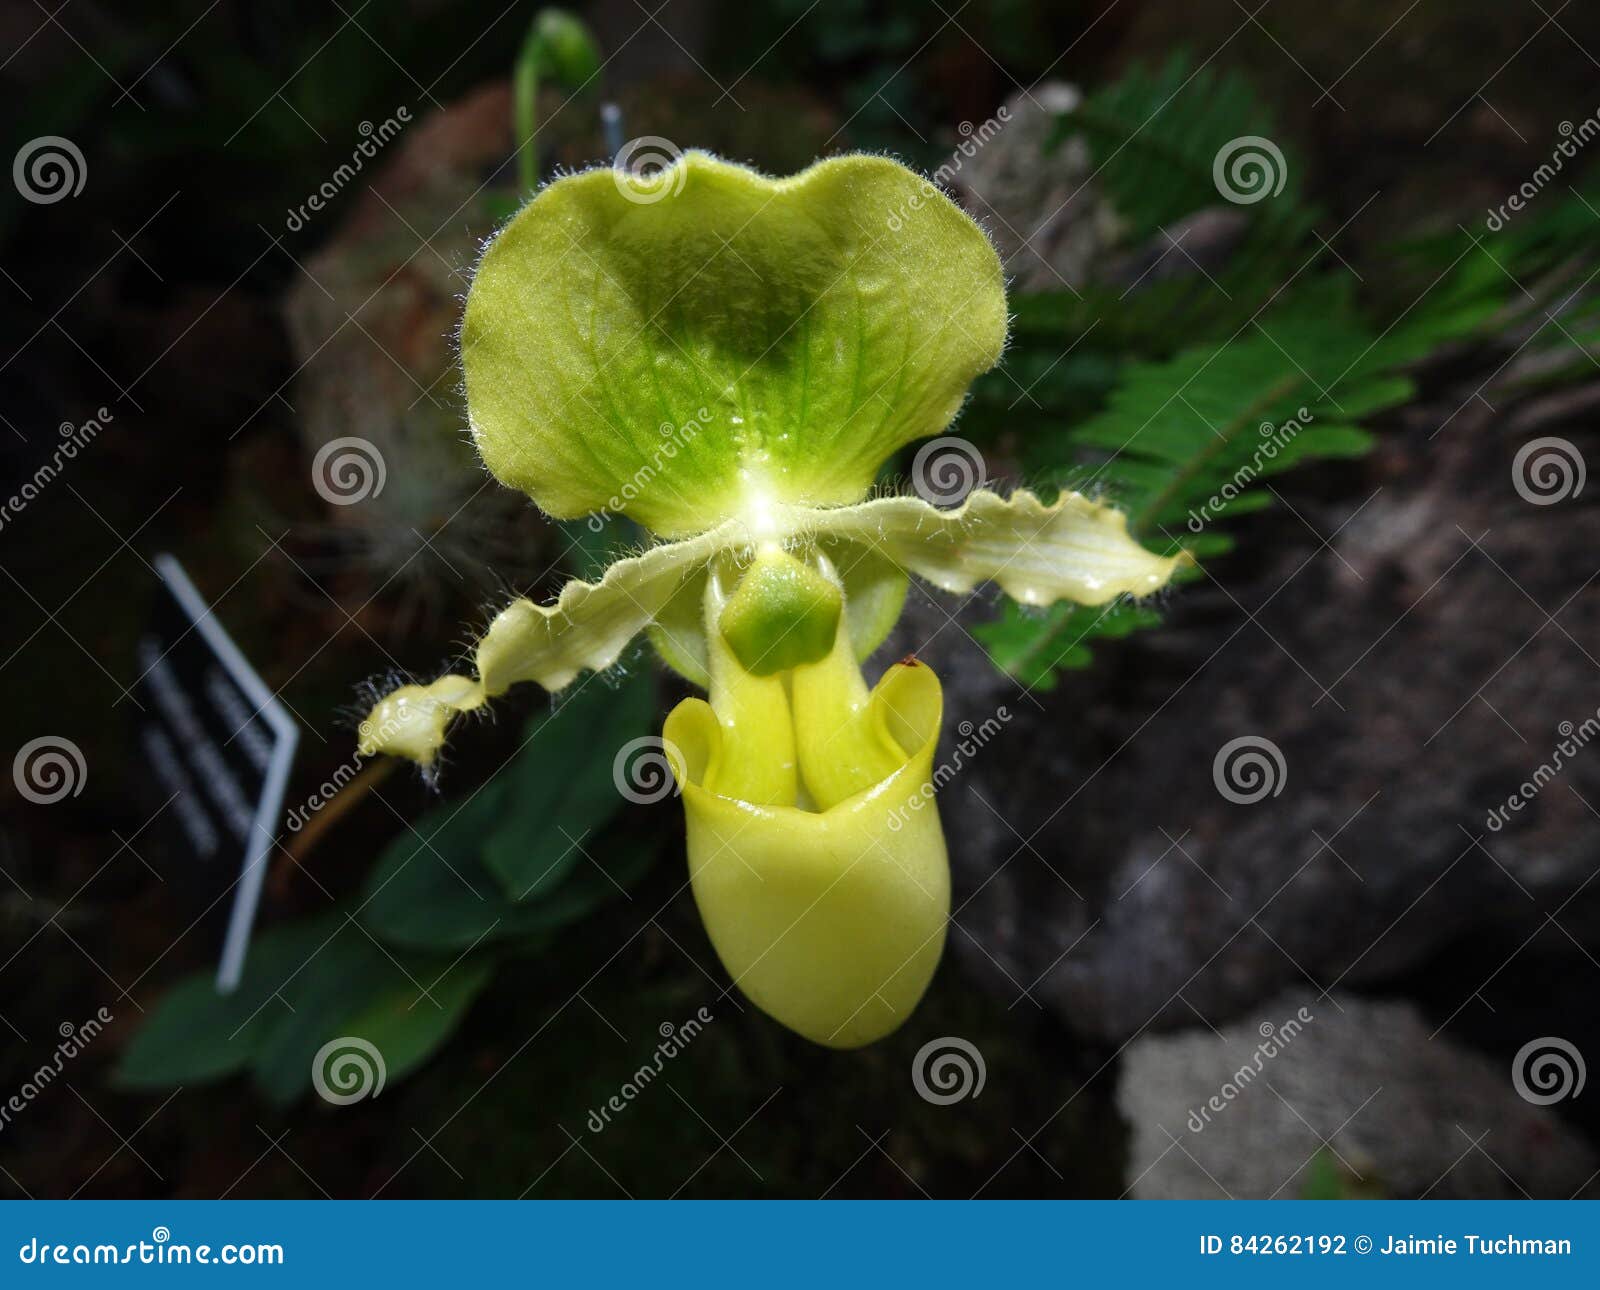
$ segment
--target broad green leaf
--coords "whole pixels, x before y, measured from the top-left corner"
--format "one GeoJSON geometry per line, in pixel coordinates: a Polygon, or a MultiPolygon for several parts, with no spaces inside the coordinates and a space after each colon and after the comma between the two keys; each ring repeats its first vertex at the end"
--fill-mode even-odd
{"type": "Polygon", "coordinates": [[[475,960],[445,971],[440,977],[418,977],[427,988],[427,996],[420,996],[410,982],[368,1002],[361,1012],[339,1026],[340,1034],[364,1038],[383,1055],[388,1080],[399,1080],[418,1067],[451,1035],[472,1003],[492,978],[494,966],[490,960],[475,960]]]}
{"type": "Polygon", "coordinates": [[[214,972],[208,969],[187,977],[167,992],[122,1053],[112,1081],[126,1088],[152,1088],[196,1084],[221,1078],[244,1068],[257,1053],[263,1035],[287,1010],[279,995],[322,944],[338,931],[338,918],[322,917],[273,928],[258,936],[250,948],[239,986],[228,995],[217,992],[214,972]]]}
{"type": "Polygon", "coordinates": [[[464,802],[446,802],[391,842],[368,877],[358,916],[386,943],[407,948],[461,951],[477,945],[526,940],[556,931],[621,893],[645,871],[652,857],[649,850],[630,850],[615,856],[586,840],[582,852],[574,847],[575,865],[564,881],[523,902],[512,901],[482,859],[483,843],[501,818],[514,778],[504,773],[464,802]]]}
{"type": "Polygon", "coordinates": [[[695,151],[651,176],[601,168],[562,178],[546,187],[488,246],[468,296],[461,340],[472,433],[490,471],[559,519],[619,510],[666,537],[699,533],[732,516],[752,518],[768,505],[823,506],[851,503],[865,494],[883,460],[903,443],[938,432],[955,416],[970,380],[997,360],[1006,332],[1006,306],[999,258],[980,228],[929,183],[888,158],[860,155],[830,158],[789,179],[776,180],[695,151]]]}
{"type": "Polygon", "coordinates": [[[288,1105],[310,1087],[313,1056],[324,1043],[338,1035],[337,1025],[380,992],[393,989],[404,977],[391,956],[356,924],[340,915],[340,927],[302,966],[280,992],[285,1005],[266,1026],[250,1068],[253,1080],[267,1098],[278,1106],[288,1105]]]}
{"type": "Polygon", "coordinates": [[[281,991],[287,1005],[265,1029],[251,1067],[253,1078],[270,1101],[286,1106],[312,1087],[317,1055],[331,1041],[359,1037],[375,1044],[384,1079],[397,1079],[417,1067],[449,1033],[493,971],[490,961],[394,952],[379,944],[354,918],[345,918],[336,934],[320,947],[281,991]]]}
{"type": "Polygon", "coordinates": [[[548,715],[530,723],[520,752],[501,774],[510,784],[483,847],[483,861],[513,902],[536,898],[552,889],[581,859],[583,845],[593,845],[593,837],[625,801],[615,786],[613,763],[621,748],[650,730],[655,695],[646,675],[632,677],[614,689],[598,679],[590,681],[548,715]]]}

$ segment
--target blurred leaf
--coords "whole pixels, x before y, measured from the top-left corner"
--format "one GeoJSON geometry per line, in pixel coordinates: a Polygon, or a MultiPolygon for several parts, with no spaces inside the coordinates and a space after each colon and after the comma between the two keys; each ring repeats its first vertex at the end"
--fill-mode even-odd
{"type": "Polygon", "coordinates": [[[653,689],[646,675],[634,675],[612,690],[599,678],[592,678],[548,715],[530,723],[518,755],[502,774],[511,784],[483,850],[483,862],[513,900],[520,901],[544,895],[578,863],[584,845],[625,803],[614,781],[613,761],[625,744],[648,733],[653,713],[653,689]]]}
{"type": "Polygon", "coordinates": [[[522,751],[490,781],[459,802],[447,802],[424,815],[390,843],[368,877],[360,917],[380,938],[402,947],[454,949],[553,932],[599,906],[641,875],[652,857],[650,848],[632,849],[614,858],[595,836],[599,829],[624,802],[612,779],[612,762],[624,742],[648,729],[653,696],[648,674],[640,673],[613,691],[597,676],[551,716],[531,721],[522,751]]]}
{"type": "Polygon", "coordinates": [[[382,939],[397,946],[461,950],[480,943],[489,944],[537,937],[560,930],[625,891],[648,867],[654,853],[636,845],[614,856],[598,848],[588,848],[596,863],[583,858],[563,882],[536,898],[520,904],[507,899],[473,846],[463,853],[445,849],[427,819],[418,825],[419,838],[408,834],[387,849],[369,878],[363,920],[382,939]]]}
{"type": "MultiPolygon", "coordinates": [[[[1357,319],[1347,289],[1338,283],[1313,288],[1230,343],[1192,348],[1164,361],[1128,363],[1103,412],[1049,438],[1059,455],[1055,482],[1102,493],[1129,513],[1131,531],[1166,552],[1186,545],[1198,558],[1219,554],[1231,545],[1218,523],[1273,503],[1267,479],[1310,460],[1358,456],[1370,449],[1371,435],[1353,422],[1410,399],[1413,383],[1390,372],[1425,346],[1416,332],[1399,325],[1378,336],[1357,319]]],[[[1060,605],[1040,615],[1007,606],[1001,619],[977,631],[998,665],[1034,688],[1050,688],[1055,667],[1084,667],[1091,661],[1090,640],[1124,635],[1160,621],[1148,606],[1124,603],[1101,612],[1060,605]]],[[[1435,317],[1414,323],[1431,345],[1447,332],[1435,317]]]]}
{"type": "MultiPolygon", "coordinates": [[[[1078,130],[1089,136],[1097,179],[1135,239],[1146,237],[1183,216],[1223,201],[1212,168],[1225,148],[1252,137],[1269,141],[1271,148],[1252,145],[1235,155],[1265,158],[1260,177],[1270,195],[1264,200],[1291,208],[1298,203],[1301,178],[1299,160],[1284,155],[1275,120],[1244,77],[1206,65],[1196,68],[1190,55],[1178,51],[1158,70],[1136,65],[1115,82],[1090,95],[1078,108],[1060,118],[1053,144],[1078,130]]],[[[1255,175],[1245,172],[1232,180],[1242,192],[1253,194],[1255,175]]]]}
{"type": "Polygon", "coordinates": [[[342,1033],[367,1039],[384,1057],[387,1079],[398,1080],[422,1064],[451,1034],[475,999],[492,977],[495,965],[490,960],[478,960],[447,971],[442,977],[423,981],[428,994],[421,998],[409,983],[372,1001],[360,1013],[339,1027],[342,1033]]]}
{"type": "Polygon", "coordinates": [[[209,969],[187,977],[167,991],[121,1056],[112,1081],[126,1088],[151,1088],[198,1083],[223,1077],[244,1068],[257,1053],[263,1035],[284,1009],[273,997],[292,980],[311,954],[337,930],[339,920],[331,916],[282,925],[257,937],[251,946],[239,987],[229,995],[217,993],[214,972],[209,969]]]}
{"type": "Polygon", "coordinates": [[[593,91],[602,66],[598,45],[584,23],[570,12],[557,8],[544,8],[536,14],[513,69],[514,125],[522,193],[530,196],[537,187],[539,172],[537,137],[538,94],[541,82],[548,81],[576,93],[593,91]]]}
{"type": "Polygon", "coordinates": [[[398,1079],[422,1063],[451,1032],[492,972],[491,961],[406,954],[396,955],[382,947],[354,918],[346,918],[338,932],[320,947],[282,991],[284,1006],[261,1036],[251,1068],[254,1080],[270,1101],[283,1107],[311,1088],[315,1055],[330,1041],[354,1036],[365,1039],[377,1048],[387,1079],[398,1079]]]}
{"type": "Polygon", "coordinates": [[[1208,266],[1204,272],[1184,254],[1187,237],[1180,229],[1170,241],[1159,235],[1150,243],[1149,253],[1157,257],[1162,271],[1134,277],[1134,281],[1090,281],[1073,290],[1052,290],[1013,295],[1013,344],[1041,350],[1047,363],[1059,359],[1082,339],[1103,352],[1127,356],[1160,357],[1206,340],[1223,340],[1247,326],[1265,302],[1327,255],[1310,234],[1319,214],[1314,208],[1290,204],[1286,195],[1255,209],[1222,263],[1208,266]]]}
{"type": "Polygon", "coordinates": [[[1056,668],[1078,669],[1090,665],[1093,656],[1086,642],[1092,638],[1116,638],[1160,623],[1160,615],[1146,606],[1125,599],[1100,608],[1062,603],[1045,610],[1026,608],[1006,599],[1000,619],[978,626],[974,633],[1000,667],[1031,689],[1047,691],[1057,686],[1056,668]]]}

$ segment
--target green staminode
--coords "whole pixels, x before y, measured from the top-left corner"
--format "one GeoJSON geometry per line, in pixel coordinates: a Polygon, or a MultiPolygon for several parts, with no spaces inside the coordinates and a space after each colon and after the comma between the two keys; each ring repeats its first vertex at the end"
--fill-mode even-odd
{"type": "Polygon", "coordinates": [[[763,551],[745,574],[719,617],[718,629],[746,671],[758,676],[769,676],[825,657],[833,646],[843,602],[839,588],[815,570],[782,551],[763,551]]]}

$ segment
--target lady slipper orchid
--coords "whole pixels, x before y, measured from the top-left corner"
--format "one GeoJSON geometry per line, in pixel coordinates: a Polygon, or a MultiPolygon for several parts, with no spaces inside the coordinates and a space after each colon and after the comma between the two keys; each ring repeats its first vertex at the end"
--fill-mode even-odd
{"type": "Polygon", "coordinates": [[[1131,540],[1121,513],[1070,491],[1048,505],[1029,492],[974,491],[957,509],[940,509],[916,496],[868,496],[881,465],[901,446],[946,428],[973,378],[997,362],[1006,336],[1006,306],[1000,263],[983,230],[933,187],[890,159],[861,155],[832,158],[781,181],[694,151],[649,177],[598,168],[553,181],[488,244],[469,293],[460,337],[472,436],[491,473],[561,520],[620,511],[663,540],[541,606],[519,599],[497,616],[476,648],[476,677],[452,675],[389,693],[362,725],[362,751],[434,762],[453,719],[524,680],[557,692],[585,671],[608,669],[637,634],[647,632],[664,660],[710,696],[683,700],[666,719],[663,743],[684,797],[691,888],[718,956],[742,992],[779,1021],[818,1044],[853,1049],[892,1032],[916,1006],[940,959],[951,900],[946,845],[930,796],[943,702],[937,677],[914,659],[891,666],[870,691],[860,667],[898,619],[912,574],[957,594],[991,581],[1022,604],[1101,603],[1162,588],[1185,556],[1158,557],[1131,540]]]}

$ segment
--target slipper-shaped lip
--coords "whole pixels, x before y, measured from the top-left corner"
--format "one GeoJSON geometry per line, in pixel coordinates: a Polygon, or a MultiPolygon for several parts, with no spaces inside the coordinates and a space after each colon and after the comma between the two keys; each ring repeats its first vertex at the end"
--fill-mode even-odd
{"type": "Polygon", "coordinates": [[[721,961],[741,990],[766,1012],[815,1043],[854,1049],[898,1028],[920,1000],[941,956],[949,910],[949,874],[945,845],[932,793],[932,766],[943,708],[938,679],[927,666],[907,662],[891,667],[870,696],[870,715],[906,754],[903,763],[883,780],[823,811],[751,803],[719,794],[714,787],[723,750],[722,728],[709,703],[687,698],[668,716],[664,741],[685,801],[691,884],[704,921],[721,961]]]}

